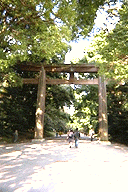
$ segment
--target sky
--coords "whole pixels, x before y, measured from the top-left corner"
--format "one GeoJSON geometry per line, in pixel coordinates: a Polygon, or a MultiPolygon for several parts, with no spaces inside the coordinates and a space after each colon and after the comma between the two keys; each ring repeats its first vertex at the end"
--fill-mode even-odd
{"type": "Polygon", "coordinates": [[[85,39],[80,38],[77,42],[70,42],[70,44],[72,48],[72,50],[66,54],[65,59],[65,64],[70,64],[70,60],[71,61],[74,63],[80,61],[78,60],[83,58],[85,54],[84,55],[85,49],[87,49],[88,48],[95,35],[98,33],[99,29],[104,29],[107,25],[108,31],[112,30],[115,26],[119,18],[117,17],[107,20],[107,15],[106,11],[109,7],[109,9],[116,7],[118,10],[121,6],[120,0],[118,0],[118,1],[115,6],[111,5],[110,7],[106,6],[104,11],[101,9],[97,11],[97,16],[95,20],[95,24],[93,29],[92,30],[90,34],[90,37],[88,37],[85,39]],[[106,26],[104,24],[105,22],[106,26]]]}

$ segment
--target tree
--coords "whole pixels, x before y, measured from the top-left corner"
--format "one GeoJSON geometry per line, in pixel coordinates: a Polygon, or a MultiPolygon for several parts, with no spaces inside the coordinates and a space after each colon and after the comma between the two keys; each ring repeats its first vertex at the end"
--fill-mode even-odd
{"type": "MultiPolygon", "coordinates": [[[[37,85],[24,85],[20,87],[8,87],[1,88],[0,93],[0,132],[1,136],[5,136],[11,138],[15,130],[18,130],[20,136],[30,139],[34,137],[35,120],[35,116],[37,99],[37,85]]],[[[46,108],[45,113],[44,132],[44,136],[48,136],[49,132],[53,132],[53,130],[60,131],[58,130],[65,131],[67,122],[70,120],[70,116],[63,111],[63,107],[65,104],[68,106],[70,105],[74,98],[72,89],[68,86],[62,86],[48,85],[46,91],[46,108]]],[[[22,77],[32,77],[33,73],[27,72],[22,74],[22,77]]],[[[51,78],[56,78],[54,77],[58,74],[53,74],[52,73],[51,78]]],[[[57,76],[60,77],[61,79],[61,76],[57,76]]]]}
{"type": "Polygon", "coordinates": [[[111,139],[114,141],[126,144],[128,144],[128,121],[127,117],[128,111],[128,96],[127,92],[128,88],[128,84],[123,85],[119,85],[115,84],[115,85],[108,86],[107,89],[108,107],[108,116],[109,134],[111,135],[111,139]]]}
{"type": "Polygon", "coordinates": [[[87,1],[65,0],[60,1],[58,0],[52,1],[50,0],[46,1],[42,0],[42,1],[37,0],[33,1],[23,0],[25,1],[17,0],[7,0],[9,1],[2,0],[0,4],[0,8],[1,14],[0,19],[1,23],[0,28],[0,34],[1,44],[0,49],[1,61],[0,67],[2,72],[6,70],[7,66],[10,66],[16,64],[18,60],[23,61],[40,62],[46,59],[50,59],[54,56],[60,55],[64,55],[69,47],[67,42],[75,38],[81,34],[85,36],[89,33],[93,26],[94,20],[98,7],[104,3],[104,0],[100,0],[95,3],[91,0],[87,1]]]}
{"type": "Polygon", "coordinates": [[[116,15],[119,17],[119,20],[115,27],[112,31],[108,31],[108,29],[104,30],[103,30],[98,34],[96,36],[93,45],[92,43],[92,48],[88,53],[88,58],[89,62],[94,62],[98,67],[99,65],[99,74],[102,75],[104,74],[109,81],[109,83],[107,87],[108,97],[107,95],[108,101],[108,117],[109,133],[111,134],[111,138],[116,141],[123,143],[128,143],[127,138],[127,124],[128,126],[127,117],[127,107],[128,103],[126,94],[127,90],[128,72],[128,48],[127,44],[128,38],[128,24],[127,20],[128,14],[127,5],[128,7],[128,2],[124,0],[122,6],[120,10],[117,10],[112,9],[108,10],[110,15],[113,17],[113,16],[114,15],[116,10],[116,15]],[[91,53],[92,57],[89,57],[91,53]]]}
{"type": "Polygon", "coordinates": [[[98,87],[93,85],[84,85],[83,87],[82,85],[80,89],[79,87],[76,91],[78,95],[82,95],[77,99],[77,103],[76,101],[75,106],[76,111],[75,115],[78,119],[79,123],[80,124],[82,129],[87,133],[88,133],[89,129],[94,128],[94,129],[97,133],[98,121],[98,87]]]}
{"type": "MultiPolygon", "coordinates": [[[[98,131],[98,86],[94,85],[76,85],[78,86],[74,86],[74,94],[75,98],[74,102],[75,112],[73,116],[71,118],[71,122],[70,120],[69,126],[75,129],[77,127],[82,131],[88,133],[91,128],[94,128],[97,133],[98,131]]],[[[77,74],[79,79],[85,79],[85,80],[89,79],[93,79],[97,78],[97,74],[93,73],[89,74],[89,73],[81,73],[77,74]]],[[[83,58],[83,59],[78,62],[80,63],[86,60],[86,58],[83,58]]]]}
{"type": "Polygon", "coordinates": [[[44,59],[50,59],[54,56],[59,55],[64,55],[68,48],[66,41],[70,40],[70,32],[66,25],[59,27],[51,17],[52,11],[55,5],[50,1],[40,3],[40,1],[30,1],[28,5],[28,1],[9,1],[7,2],[3,0],[0,2],[1,14],[0,36],[1,42],[0,51],[1,55],[0,62],[0,68],[2,73],[9,74],[2,77],[10,82],[14,81],[16,85],[16,81],[15,72],[10,67],[17,64],[22,61],[38,63],[44,61],[44,59]]]}
{"type": "MultiPolygon", "coordinates": [[[[126,81],[127,83],[128,75],[128,47],[127,43],[128,39],[128,24],[127,20],[128,14],[128,8],[127,10],[128,2],[126,1],[125,0],[120,11],[116,10],[117,14],[119,14],[119,21],[116,25],[115,29],[109,32],[107,30],[101,31],[101,33],[97,35],[96,34],[94,45],[93,43],[93,48],[92,53],[93,51],[93,56],[92,60],[96,62],[99,67],[99,73],[101,74],[105,74],[107,78],[111,79],[115,79],[116,81],[124,83],[126,81]]],[[[109,10],[112,16],[112,14],[114,10],[109,10]]]]}
{"type": "Polygon", "coordinates": [[[12,136],[15,130],[18,130],[20,136],[24,135],[25,136],[26,134],[26,138],[32,138],[33,136],[35,124],[35,119],[36,103],[35,105],[36,100],[37,90],[37,86],[33,85],[25,85],[22,87],[7,87],[2,90],[1,89],[0,106],[0,132],[1,136],[7,136],[12,138],[12,136]]]}

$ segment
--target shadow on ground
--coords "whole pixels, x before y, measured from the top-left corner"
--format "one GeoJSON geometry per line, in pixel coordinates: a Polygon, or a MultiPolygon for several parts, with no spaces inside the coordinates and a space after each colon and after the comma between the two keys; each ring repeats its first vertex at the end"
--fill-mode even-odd
{"type": "Polygon", "coordinates": [[[68,188],[70,192],[71,191],[83,191],[83,187],[84,188],[89,191],[94,191],[98,183],[102,186],[97,190],[101,192],[104,186],[101,185],[105,185],[104,191],[111,191],[112,188],[117,191],[121,190],[121,186],[125,187],[124,186],[127,182],[127,177],[124,178],[128,161],[128,147],[121,145],[116,144],[106,145],[99,143],[96,141],[91,142],[90,138],[86,137],[82,138],[79,142],[79,147],[77,150],[74,146],[70,149],[65,135],[61,137],[47,139],[41,143],[32,143],[0,145],[0,192],[23,192],[21,191],[30,192],[60,192],[67,191],[68,188]],[[75,183],[75,186],[69,187],[70,183],[75,183]],[[93,182],[92,188],[90,188],[93,182]]]}

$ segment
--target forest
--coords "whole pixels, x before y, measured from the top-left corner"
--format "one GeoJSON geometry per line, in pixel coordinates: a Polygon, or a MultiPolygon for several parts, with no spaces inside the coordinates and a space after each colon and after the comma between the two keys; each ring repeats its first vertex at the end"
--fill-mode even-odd
{"type": "MultiPolygon", "coordinates": [[[[0,68],[0,142],[12,142],[13,132],[18,129],[19,136],[19,140],[30,140],[34,138],[35,121],[35,117],[37,101],[37,92],[38,86],[34,84],[23,84],[22,78],[38,78],[40,72],[23,71],[20,67],[22,64],[27,65],[31,64],[36,65],[59,65],[64,64],[66,53],[71,50],[70,42],[77,41],[81,36],[84,39],[89,36],[94,26],[97,15],[97,11],[101,9],[107,12],[107,20],[118,18],[113,29],[109,30],[107,25],[104,24],[104,28],[99,29],[90,46],[86,51],[84,57],[77,64],[93,64],[99,68],[98,74],[79,74],[78,78],[85,79],[92,79],[99,76],[104,75],[107,81],[107,106],[109,139],[114,142],[128,144],[128,18],[128,0],[99,0],[95,1],[91,0],[32,0],[1,0],[0,5],[0,68]],[[116,7],[117,3],[120,3],[120,8],[116,7]]],[[[77,126],[81,132],[88,134],[90,129],[94,128],[95,132],[98,133],[98,86],[92,85],[47,85],[46,90],[45,115],[44,124],[44,137],[51,136],[60,131],[64,133],[70,128],[75,129],[77,126]],[[64,106],[69,107],[74,106],[74,114],[72,115],[65,112],[64,106]]],[[[46,74],[51,78],[67,78],[69,74],[63,73],[50,73],[46,74]]],[[[71,63],[74,65],[77,63],[71,63]]]]}

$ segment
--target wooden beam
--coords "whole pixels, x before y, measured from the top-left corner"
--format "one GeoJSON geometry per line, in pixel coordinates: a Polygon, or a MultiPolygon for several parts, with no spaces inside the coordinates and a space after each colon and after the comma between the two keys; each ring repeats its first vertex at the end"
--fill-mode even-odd
{"type": "Polygon", "coordinates": [[[98,71],[98,67],[94,66],[96,65],[91,65],[81,64],[77,65],[65,64],[66,65],[62,65],[58,66],[60,65],[55,65],[51,66],[45,65],[44,67],[47,72],[65,72],[69,73],[73,72],[80,73],[97,73],[98,71]]]}
{"type": "MultiPolygon", "coordinates": [[[[98,67],[94,66],[96,65],[79,64],[74,65],[68,64],[62,64],[58,65],[44,65],[44,68],[46,72],[64,72],[71,73],[69,72],[84,73],[97,73],[98,71],[98,67]]],[[[24,71],[40,71],[41,69],[41,65],[36,65],[38,64],[32,65],[34,64],[30,65],[31,64],[27,65],[24,64],[20,65],[20,69],[24,71]]]]}
{"type": "MultiPolygon", "coordinates": [[[[46,78],[46,84],[83,84],[81,85],[86,84],[93,84],[98,85],[98,78],[90,80],[79,79],[79,80],[71,78],[70,80],[60,79],[50,79],[46,78]]],[[[22,79],[23,84],[38,84],[39,80],[34,78],[26,78],[22,79]]]]}
{"type": "Polygon", "coordinates": [[[71,72],[70,75],[70,80],[73,79],[74,79],[74,72],[71,72]]]}
{"type": "Polygon", "coordinates": [[[98,78],[90,80],[78,79],[80,80],[74,79],[67,80],[61,79],[48,79],[47,77],[46,82],[46,84],[83,84],[81,85],[86,84],[93,84],[98,85],[98,78]]]}
{"type": "Polygon", "coordinates": [[[23,84],[38,84],[39,80],[40,79],[30,78],[23,78],[22,81],[23,84]]]}
{"type": "MultiPolygon", "coordinates": [[[[55,79],[47,79],[47,84],[61,84],[61,83],[64,84],[71,84],[73,80],[74,84],[98,84],[98,80],[97,78],[93,80],[81,80],[83,79],[79,80],[73,79],[73,76],[70,76],[70,80],[55,79]],[[60,83],[58,83],[59,82],[60,80],[60,83]]],[[[23,84],[38,84],[39,80],[38,78],[23,78],[22,81],[23,84]]],[[[121,85],[123,85],[123,82],[119,82],[118,84],[121,85]]],[[[105,81],[106,84],[110,83],[108,82],[110,81],[105,81]]],[[[74,73],[69,73],[72,74],[74,73]]]]}

